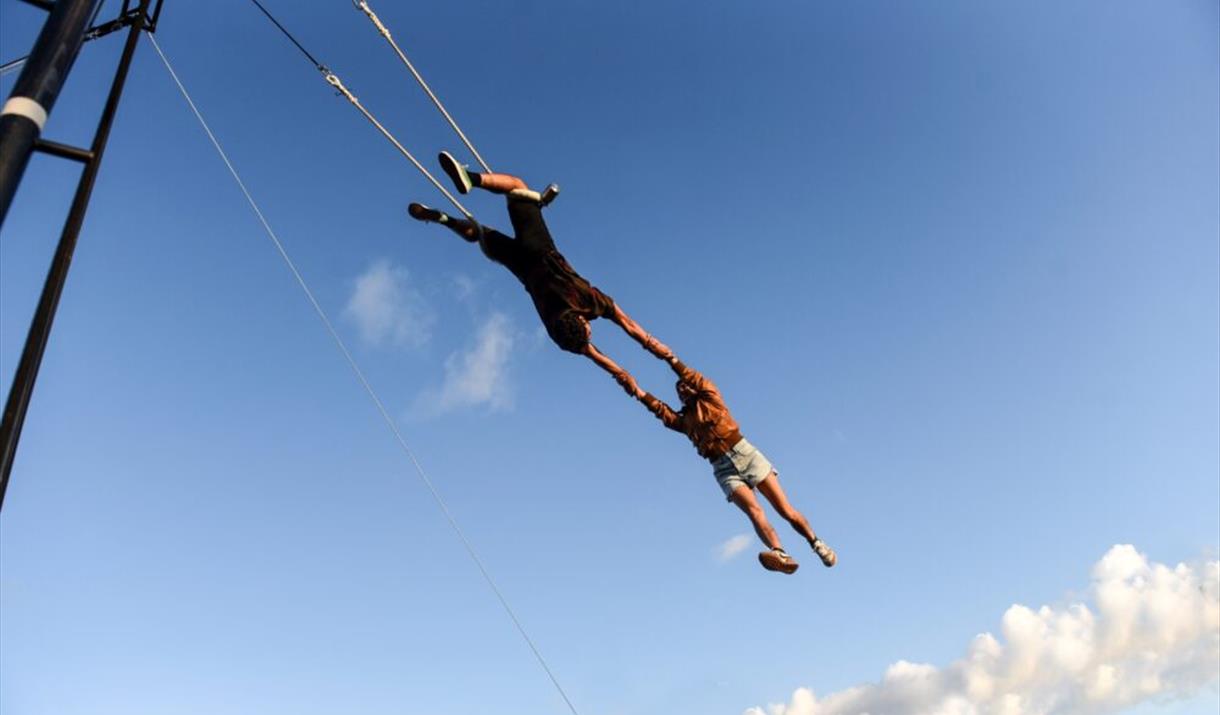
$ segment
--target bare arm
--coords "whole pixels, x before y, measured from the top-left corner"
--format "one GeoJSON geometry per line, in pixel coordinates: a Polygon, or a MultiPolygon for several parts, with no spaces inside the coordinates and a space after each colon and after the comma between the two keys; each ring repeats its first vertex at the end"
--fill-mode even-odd
{"type": "Polygon", "coordinates": [[[593,344],[589,343],[584,353],[600,367],[610,373],[629,395],[634,397],[646,406],[665,426],[677,431],[682,431],[680,425],[680,416],[663,401],[640,388],[635,380],[629,373],[610,358],[599,351],[593,344]]]}
{"type": "Polygon", "coordinates": [[[675,358],[672,350],[667,346],[648,333],[616,304],[610,319],[621,327],[628,335],[656,357],[666,361],[671,361],[675,358]]]}
{"type": "Polygon", "coordinates": [[[637,396],[640,390],[634,378],[624,369],[595,347],[592,343],[588,343],[585,350],[585,355],[614,378],[630,396],[637,396]]]}

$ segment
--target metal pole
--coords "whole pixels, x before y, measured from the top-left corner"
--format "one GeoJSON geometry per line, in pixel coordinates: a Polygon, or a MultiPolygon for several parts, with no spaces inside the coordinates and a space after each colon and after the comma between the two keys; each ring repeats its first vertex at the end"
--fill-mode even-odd
{"type": "Polygon", "coordinates": [[[49,12],[54,8],[55,3],[50,0],[21,0],[25,3],[43,10],[49,12]]]}
{"type": "Polygon", "coordinates": [[[0,111],[0,225],[2,225],[41,131],[78,54],[87,28],[101,0],[58,0],[50,9],[50,14],[19,77],[9,98],[0,111]]]}
{"type": "Polygon", "coordinates": [[[130,26],[123,51],[90,151],[92,155],[83,172],[45,284],[5,406],[0,427],[0,509],[2,507],[20,435],[40,365],[49,337],[56,310],[67,276],[92,191],[140,34],[145,27],[150,0],[141,0],[137,17],[130,26]]]}

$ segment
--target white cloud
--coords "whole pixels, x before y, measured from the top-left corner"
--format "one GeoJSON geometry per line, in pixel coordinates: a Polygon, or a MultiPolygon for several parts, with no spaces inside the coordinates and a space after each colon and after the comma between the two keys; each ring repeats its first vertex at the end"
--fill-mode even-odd
{"type": "Polygon", "coordinates": [[[393,264],[389,260],[381,259],[373,263],[355,282],[354,289],[342,314],[356,324],[361,338],[366,344],[377,346],[387,344],[416,350],[429,342],[436,316],[420,293],[411,286],[407,269],[393,264]]]}
{"type": "Polygon", "coordinates": [[[474,345],[466,350],[453,353],[445,360],[445,378],[440,388],[427,391],[417,400],[415,411],[434,414],[465,407],[486,405],[495,410],[512,407],[512,388],[505,372],[516,340],[509,317],[496,311],[490,315],[478,329],[474,345]]]}
{"type": "Polygon", "coordinates": [[[478,286],[475,280],[469,276],[465,274],[458,273],[453,276],[452,280],[453,289],[459,301],[465,302],[471,300],[477,292],[478,286]]]}
{"type": "Polygon", "coordinates": [[[1035,611],[1019,604],[1009,608],[1001,620],[1001,640],[987,633],[975,637],[963,658],[943,668],[900,661],[889,667],[880,683],[857,686],[819,698],[806,687],[795,691],[790,703],[751,708],[743,715],[1053,715],[1110,713],[1144,701],[1188,696],[1220,677],[1220,560],[1191,567],[1181,564],[1174,567],[1153,563],[1129,545],[1114,546],[1093,568],[1092,608],[1080,603],[1057,609],[1044,606],[1035,611]]]}
{"type": "Polygon", "coordinates": [[[727,562],[744,551],[752,541],[752,537],[747,534],[740,534],[730,538],[718,546],[716,550],[719,560],[723,562],[727,562]]]}

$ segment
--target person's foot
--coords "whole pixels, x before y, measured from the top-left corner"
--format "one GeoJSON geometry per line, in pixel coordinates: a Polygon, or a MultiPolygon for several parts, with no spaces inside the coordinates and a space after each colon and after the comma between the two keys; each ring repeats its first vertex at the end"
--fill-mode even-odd
{"type": "Polygon", "coordinates": [[[815,538],[811,545],[813,549],[826,567],[833,567],[837,562],[837,555],[835,551],[819,538],[815,538]]]}
{"type": "Polygon", "coordinates": [[[760,552],[758,556],[759,561],[764,568],[771,571],[781,572],[787,574],[792,574],[799,568],[799,564],[788,554],[782,549],[776,548],[768,551],[760,552]]]}
{"type": "Polygon", "coordinates": [[[460,194],[467,194],[473,186],[472,180],[466,166],[461,164],[450,154],[446,151],[441,151],[438,157],[438,161],[442,169],[449,177],[454,184],[460,194]]]}
{"type": "Polygon", "coordinates": [[[419,203],[411,203],[408,207],[408,212],[411,217],[419,221],[432,222],[441,222],[447,217],[442,212],[419,203]]]}
{"type": "Polygon", "coordinates": [[[543,207],[547,206],[560,194],[560,187],[556,184],[552,183],[547,186],[540,195],[539,205],[543,207]]]}

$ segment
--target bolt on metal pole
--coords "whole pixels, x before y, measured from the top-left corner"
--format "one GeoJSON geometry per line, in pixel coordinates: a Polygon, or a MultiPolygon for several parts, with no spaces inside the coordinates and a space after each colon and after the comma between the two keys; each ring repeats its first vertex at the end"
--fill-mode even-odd
{"type": "Polygon", "coordinates": [[[148,19],[148,10],[152,0],[141,0],[137,16],[132,20],[121,57],[89,152],[92,156],[85,166],[32,322],[0,423],[0,507],[2,507],[22,428],[44,352],[48,342],[56,310],[62,293],[93,188],[138,41],[148,19]]]}
{"type": "Polygon", "coordinates": [[[58,0],[53,6],[9,98],[0,110],[0,226],[3,223],[32,152],[62,87],[77,57],[89,24],[101,0],[58,0]]]}

